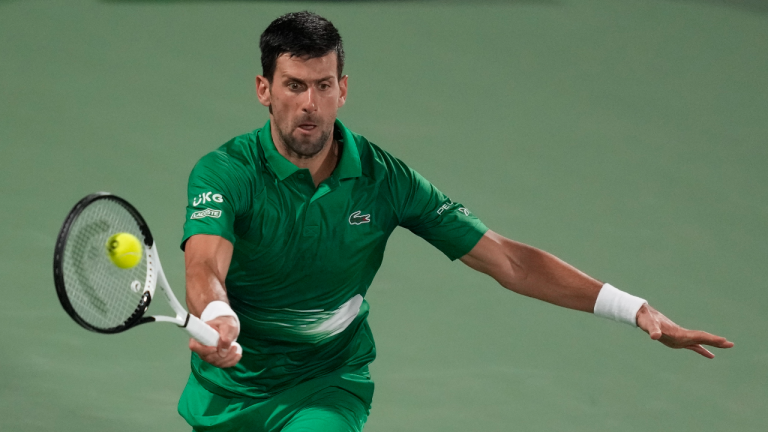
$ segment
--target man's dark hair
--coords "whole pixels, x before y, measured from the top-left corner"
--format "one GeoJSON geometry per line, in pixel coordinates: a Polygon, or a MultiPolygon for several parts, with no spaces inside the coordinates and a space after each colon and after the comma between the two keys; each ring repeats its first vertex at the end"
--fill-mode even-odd
{"type": "Polygon", "coordinates": [[[292,57],[315,58],[322,57],[332,52],[336,52],[338,79],[342,77],[344,61],[344,53],[342,41],[340,34],[330,21],[312,12],[302,11],[303,12],[288,13],[276,19],[265,29],[260,38],[261,60],[263,70],[262,75],[271,82],[276,68],[277,58],[281,55],[287,53],[292,57]]]}

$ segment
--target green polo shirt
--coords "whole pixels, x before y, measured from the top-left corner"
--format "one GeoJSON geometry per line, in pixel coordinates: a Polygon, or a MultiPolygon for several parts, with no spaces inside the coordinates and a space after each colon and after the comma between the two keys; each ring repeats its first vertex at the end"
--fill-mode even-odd
{"type": "Polygon", "coordinates": [[[242,322],[239,341],[245,351],[241,362],[233,368],[219,369],[192,355],[192,372],[201,384],[214,394],[266,398],[309,381],[342,371],[363,369],[375,358],[375,345],[367,323],[368,305],[364,298],[380,265],[388,238],[397,226],[403,226],[429,242],[453,260],[468,253],[488,229],[466,208],[448,198],[423,177],[385,151],[349,130],[337,119],[333,135],[341,146],[341,156],[333,174],[316,188],[308,170],[298,168],[280,154],[272,141],[269,122],[262,128],[235,138],[202,158],[191,172],[188,187],[189,196],[182,248],[189,237],[198,234],[218,235],[230,241],[235,248],[225,284],[230,302],[242,322]]]}

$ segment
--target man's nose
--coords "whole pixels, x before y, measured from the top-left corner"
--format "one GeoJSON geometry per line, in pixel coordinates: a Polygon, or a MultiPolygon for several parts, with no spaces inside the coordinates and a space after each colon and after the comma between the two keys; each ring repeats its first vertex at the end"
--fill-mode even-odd
{"type": "Polygon", "coordinates": [[[304,101],[302,108],[303,112],[313,112],[317,110],[317,93],[314,88],[310,87],[306,92],[304,101]]]}

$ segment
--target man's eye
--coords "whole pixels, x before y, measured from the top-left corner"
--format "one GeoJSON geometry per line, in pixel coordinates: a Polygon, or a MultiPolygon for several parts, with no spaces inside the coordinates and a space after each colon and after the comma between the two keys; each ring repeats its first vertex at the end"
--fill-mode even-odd
{"type": "Polygon", "coordinates": [[[319,85],[320,90],[327,90],[331,87],[330,84],[324,83],[322,84],[319,85]]]}
{"type": "Polygon", "coordinates": [[[289,83],[288,86],[289,89],[292,90],[297,90],[299,89],[299,85],[296,83],[289,83]]]}

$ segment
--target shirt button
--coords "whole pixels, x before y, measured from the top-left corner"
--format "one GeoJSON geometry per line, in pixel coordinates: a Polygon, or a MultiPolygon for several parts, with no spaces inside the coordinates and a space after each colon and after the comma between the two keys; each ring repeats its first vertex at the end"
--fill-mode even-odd
{"type": "Polygon", "coordinates": [[[300,172],[299,177],[300,179],[304,179],[305,178],[305,174],[301,173],[300,172]]]}

